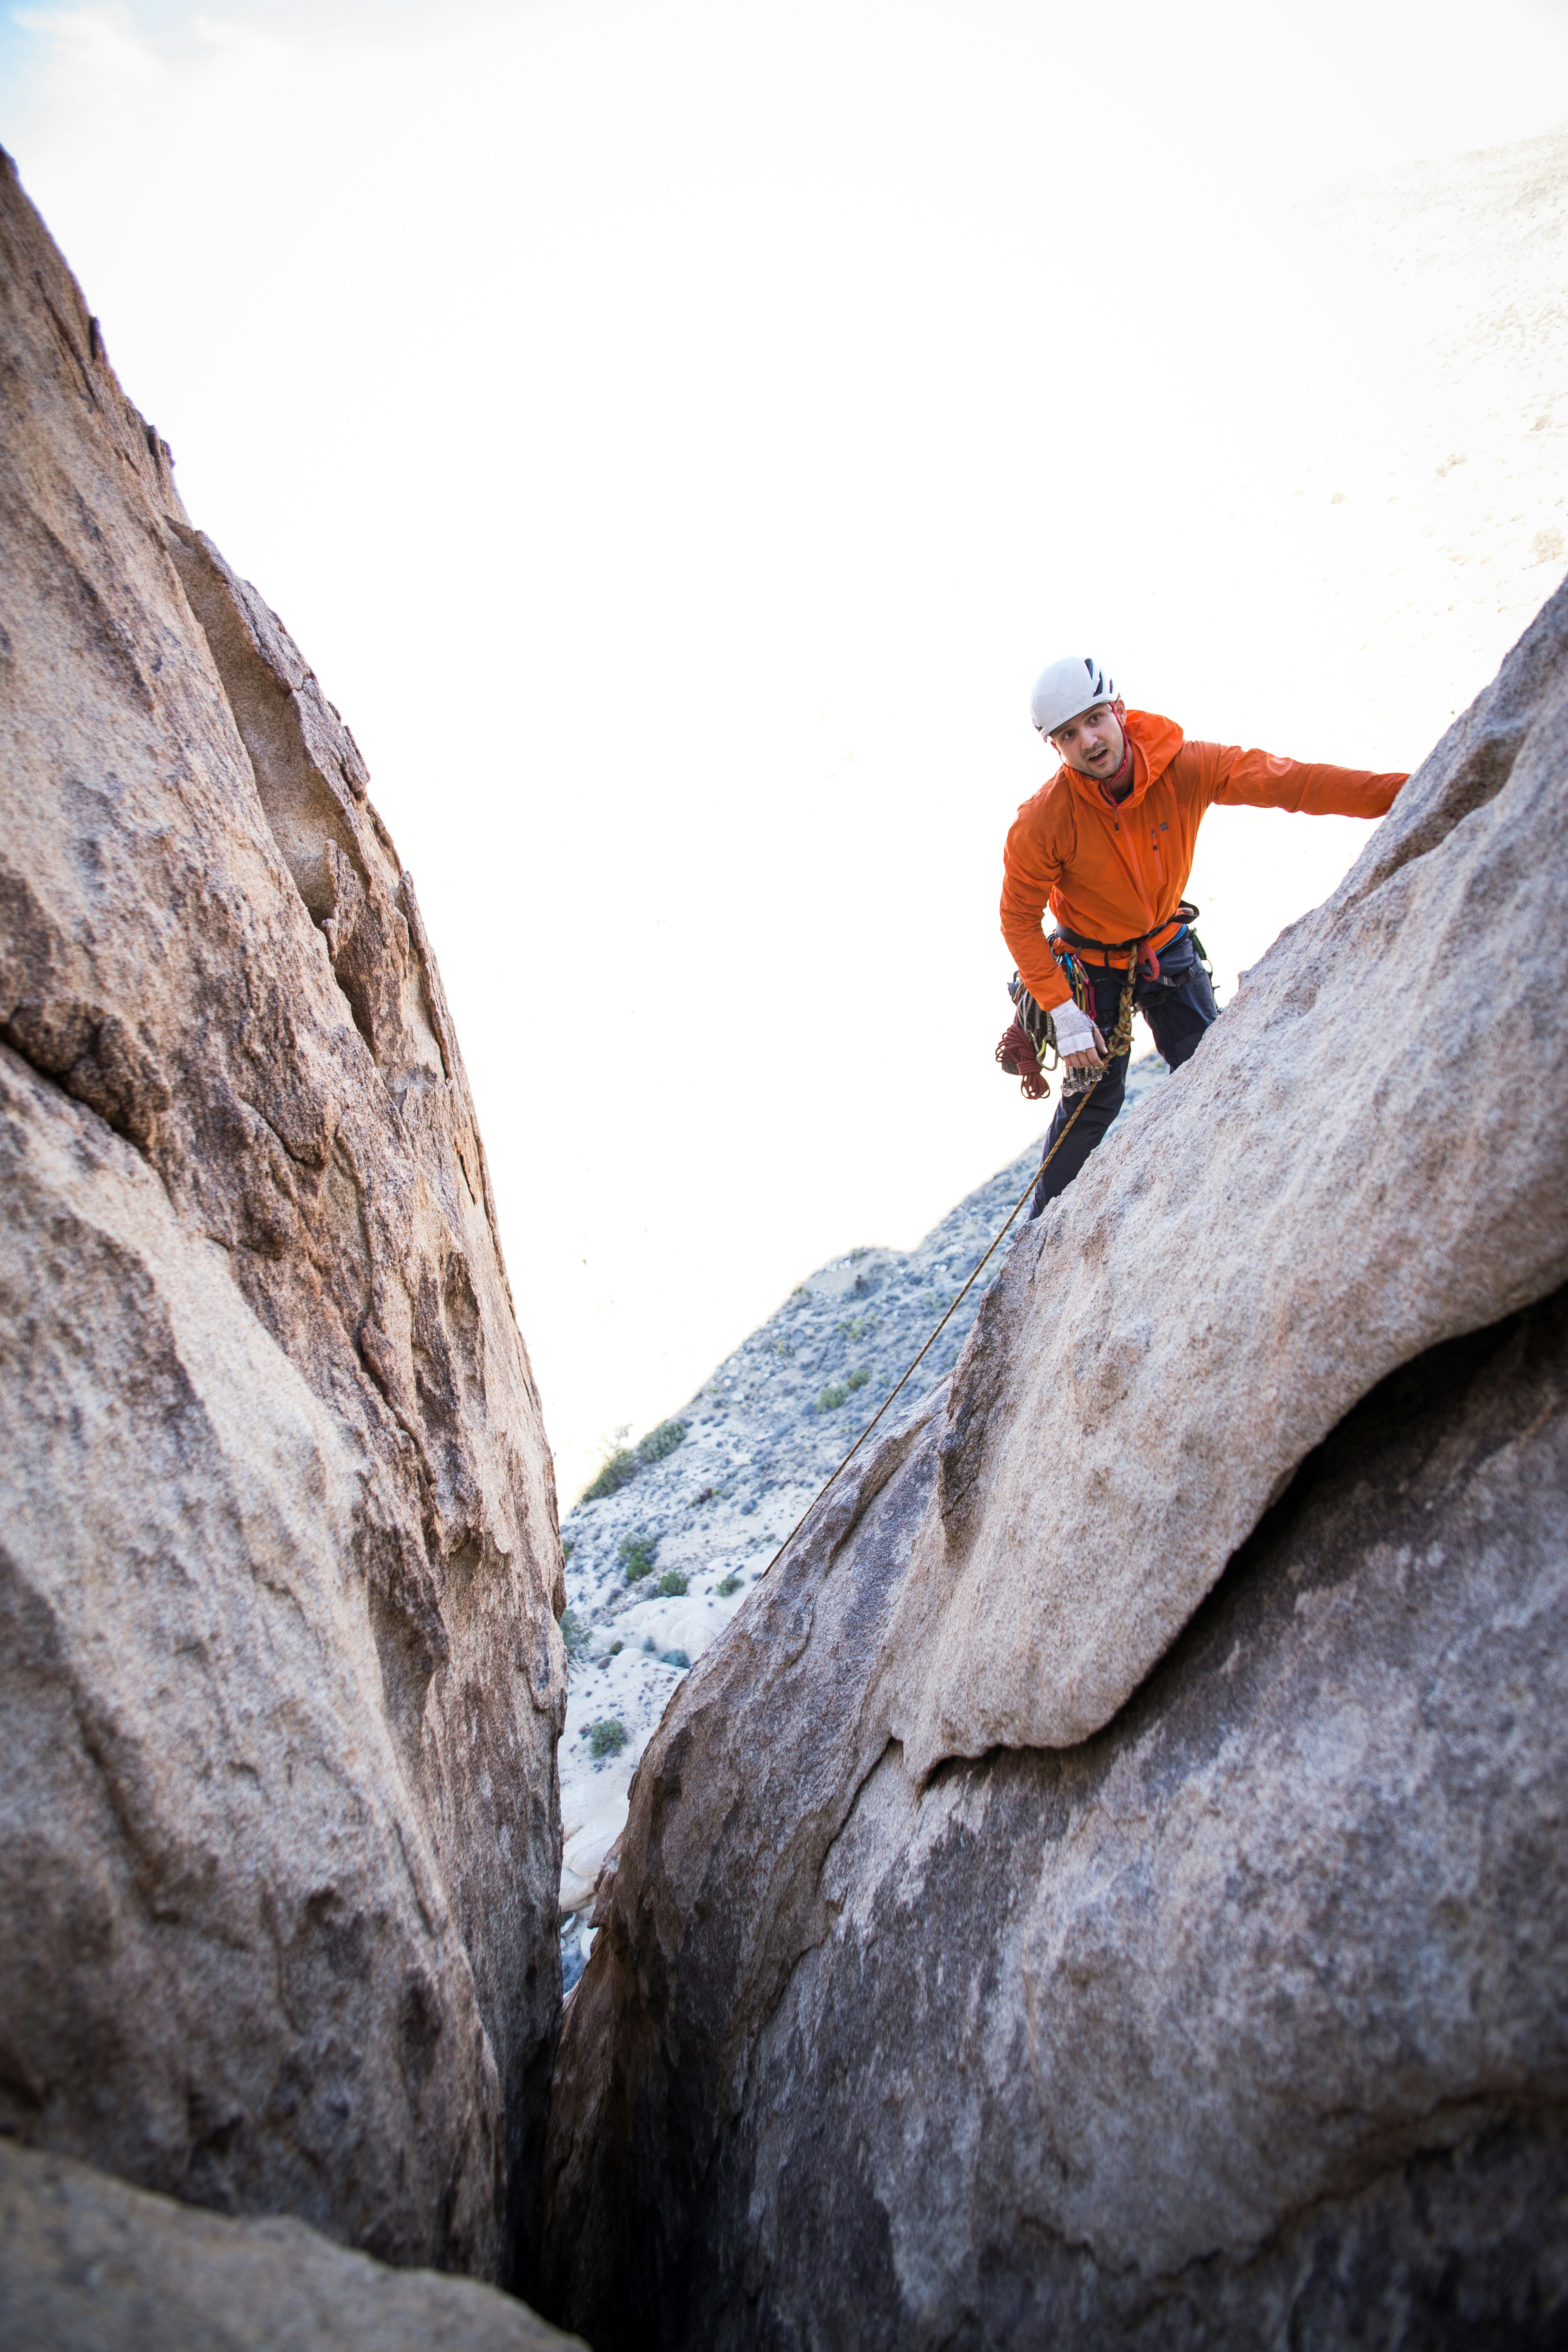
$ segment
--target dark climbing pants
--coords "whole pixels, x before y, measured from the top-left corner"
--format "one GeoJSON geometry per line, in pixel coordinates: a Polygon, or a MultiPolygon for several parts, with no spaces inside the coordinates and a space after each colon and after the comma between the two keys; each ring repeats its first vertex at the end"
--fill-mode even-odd
{"type": "MultiPolygon", "coordinates": [[[[1135,982],[1134,1005],[1150,1025],[1157,1050],[1173,1070],[1190,1059],[1218,1013],[1211,984],[1188,933],[1160,956],[1160,979],[1135,982]]],[[[1029,1213],[1031,1221],[1069,1185],[1122,1108],[1130,1052],[1112,1059],[1060,1149],[1037,1184],[1029,1213]]],[[[1097,971],[1089,965],[1095,1018],[1103,1036],[1110,1037],[1117,1018],[1125,975],[1121,971],[1097,971]]],[[[1068,1123],[1079,1097],[1060,1100],[1045,1142],[1047,1154],[1068,1123]]]]}

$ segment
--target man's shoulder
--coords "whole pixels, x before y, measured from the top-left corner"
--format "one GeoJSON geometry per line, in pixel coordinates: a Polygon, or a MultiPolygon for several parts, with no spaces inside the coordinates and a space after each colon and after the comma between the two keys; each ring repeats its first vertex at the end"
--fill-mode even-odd
{"type": "Polygon", "coordinates": [[[1070,826],[1073,800],[1068,770],[1064,763],[1019,807],[1010,835],[1037,839],[1047,835],[1066,820],[1070,826]]]}

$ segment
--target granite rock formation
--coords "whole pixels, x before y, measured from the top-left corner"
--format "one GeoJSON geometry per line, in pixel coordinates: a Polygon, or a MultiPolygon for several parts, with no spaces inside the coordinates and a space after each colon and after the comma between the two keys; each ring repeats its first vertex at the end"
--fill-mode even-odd
{"type": "Polygon", "coordinates": [[[166,449],[121,394],[79,291],[7,164],[0,172],[0,337],[5,824],[0,839],[0,1150],[8,1208],[0,1249],[5,1390],[0,1582],[0,2130],[187,2200],[243,2213],[293,2214],[388,2259],[507,2277],[533,2229],[545,2097],[559,2012],[557,1738],[564,1704],[561,1569],[551,1458],[508,1288],[469,1089],[412,886],[369,800],[363,760],[283,625],[186,519],[166,449]]]}
{"type": "MultiPolygon", "coordinates": [[[[1039,1141],[960,1202],[911,1251],[859,1246],[814,1271],[721,1364],[676,1417],[620,1454],[614,1471],[563,1519],[571,1689],[562,1749],[563,1974],[569,1988],[580,1972],[595,1881],[605,1852],[625,1824],[629,1780],[675,1686],[725,1626],[847,1450],[886,1401],[990,1246],[1038,1164],[1039,1141]],[[594,1754],[594,1733],[604,1724],[626,1744],[594,1754]],[[644,1547],[629,1575],[624,1546],[644,1547]]],[[[901,1391],[901,1405],[923,1395],[952,1368],[988,1286],[1006,1260],[996,1254],[901,1391]]],[[[1166,1076],[1163,1061],[1148,1052],[1130,1069],[1124,1121],[1166,1076]]]]}
{"type": "Polygon", "coordinates": [[[685,1681],[644,1756],[592,1958],[567,2010],[552,2115],[543,2306],[596,2345],[924,2347],[1558,2344],[1567,2321],[1568,1878],[1560,1830],[1568,1800],[1568,1150],[1561,805],[1568,759],[1568,589],[1417,773],[1335,898],[1278,940],[1192,1062],[1014,1249],[953,1372],[856,1466],[685,1681]]]}
{"type": "Polygon", "coordinates": [[[522,2304],[480,2283],[425,2271],[393,2270],[338,2246],[294,2219],[235,2220],[130,2187],[86,2166],[0,2141],[0,2341],[23,2352],[543,2352],[581,2344],[546,2326],[522,2304]]]}

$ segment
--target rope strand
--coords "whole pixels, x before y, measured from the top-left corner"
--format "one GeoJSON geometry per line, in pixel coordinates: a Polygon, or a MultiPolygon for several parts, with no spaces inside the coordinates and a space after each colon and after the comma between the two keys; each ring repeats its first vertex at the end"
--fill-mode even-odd
{"type": "MultiPolygon", "coordinates": [[[[1072,1129],[1099,1083],[1098,1077],[1084,1087],[1069,1118],[986,1251],[909,1367],[761,1572],[765,1577],[799,1533],[912,1376],[989,1262],[1072,1129]]],[[[1115,1027],[1107,1049],[1106,1066],[1131,1046],[1136,956],[1131,954],[1115,1027]]]]}

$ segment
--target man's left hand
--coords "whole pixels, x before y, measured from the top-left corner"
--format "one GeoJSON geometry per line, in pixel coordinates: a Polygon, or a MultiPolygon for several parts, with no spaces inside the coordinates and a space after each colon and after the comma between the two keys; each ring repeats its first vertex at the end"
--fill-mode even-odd
{"type": "Polygon", "coordinates": [[[1092,1024],[1093,1047],[1063,1055],[1064,1066],[1069,1071],[1102,1072],[1109,1061],[1109,1053],[1102,1034],[1097,1024],[1092,1024]]]}

